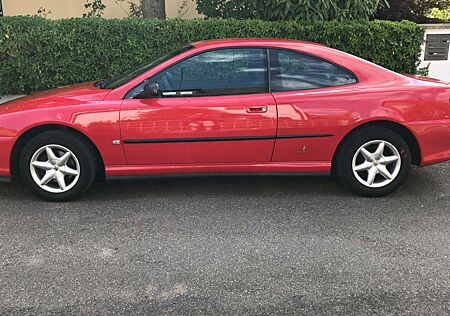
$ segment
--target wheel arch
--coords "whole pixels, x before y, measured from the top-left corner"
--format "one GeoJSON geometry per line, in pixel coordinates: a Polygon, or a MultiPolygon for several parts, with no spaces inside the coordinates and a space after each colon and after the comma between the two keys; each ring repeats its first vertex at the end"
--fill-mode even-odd
{"type": "Polygon", "coordinates": [[[72,127],[66,125],[54,124],[47,124],[45,125],[41,125],[30,128],[19,136],[12,149],[10,157],[10,168],[11,176],[14,178],[18,177],[19,171],[19,161],[20,155],[25,144],[34,137],[44,132],[55,130],[60,130],[68,132],[78,136],[85,140],[91,147],[99,163],[100,167],[98,171],[98,180],[103,180],[105,177],[105,165],[102,157],[97,147],[94,143],[90,138],[80,131],[72,127]]]}
{"type": "Polygon", "coordinates": [[[373,127],[384,127],[389,129],[395,132],[401,136],[406,142],[411,150],[412,162],[415,165],[419,165],[421,160],[421,153],[419,144],[416,138],[412,132],[408,128],[401,124],[396,122],[385,120],[378,120],[364,123],[354,128],[344,136],[345,137],[341,140],[334,153],[332,161],[332,173],[335,173],[334,167],[336,166],[336,161],[339,154],[342,149],[343,145],[349,137],[350,137],[356,132],[365,129],[373,127]]]}

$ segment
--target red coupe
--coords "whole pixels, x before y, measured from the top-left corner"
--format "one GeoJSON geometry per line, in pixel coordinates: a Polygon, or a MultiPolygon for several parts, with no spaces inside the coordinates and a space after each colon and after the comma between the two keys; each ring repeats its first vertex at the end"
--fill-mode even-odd
{"type": "Polygon", "coordinates": [[[145,66],[111,79],[66,87],[25,97],[0,106],[0,175],[6,179],[18,178],[40,197],[53,201],[65,201],[80,197],[98,180],[162,174],[227,173],[333,173],[353,192],[366,196],[381,196],[396,190],[407,177],[411,164],[424,166],[450,160],[450,84],[438,80],[401,75],[351,55],[321,45],[297,41],[242,39],[198,42],[163,57],[145,66]]]}

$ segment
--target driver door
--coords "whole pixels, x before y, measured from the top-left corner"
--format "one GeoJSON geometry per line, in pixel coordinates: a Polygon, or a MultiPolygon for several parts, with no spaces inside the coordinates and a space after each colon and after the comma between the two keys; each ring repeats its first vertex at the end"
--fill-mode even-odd
{"type": "Polygon", "coordinates": [[[228,48],[201,53],[168,68],[150,79],[159,84],[159,96],[147,98],[140,98],[145,83],[136,88],[135,98],[123,100],[121,114],[121,128],[124,148],[128,163],[132,165],[234,163],[266,163],[270,162],[274,146],[277,124],[277,113],[275,101],[268,90],[267,59],[266,50],[261,48],[228,48]]]}

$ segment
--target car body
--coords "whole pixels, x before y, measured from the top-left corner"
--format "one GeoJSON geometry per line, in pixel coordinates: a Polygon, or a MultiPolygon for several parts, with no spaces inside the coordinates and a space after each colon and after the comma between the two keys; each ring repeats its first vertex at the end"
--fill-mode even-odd
{"type": "Polygon", "coordinates": [[[89,82],[39,93],[3,104],[0,108],[0,176],[6,178],[17,177],[20,173],[21,150],[29,141],[41,133],[59,129],[75,135],[91,145],[98,173],[107,179],[162,174],[229,173],[330,173],[335,166],[337,156],[346,139],[358,131],[375,127],[391,130],[404,140],[409,150],[411,164],[425,166],[450,160],[450,84],[441,81],[399,74],[354,56],[322,45],[296,41],[265,39],[238,39],[199,42],[166,57],[154,64],[129,74],[114,88],[105,88],[101,83],[89,82]],[[140,97],[153,78],[163,78],[157,85],[178,86],[176,91],[156,91],[157,97],[140,97]],[[222,78],[214,76],[227,66],[227,62],[237,71],[222,78]],[[197,66],[202,68],[205,79],[198,78],[197,66]],[[288,73],[294,68],[306,74],[288,73]],[[213,88],[193,89],[197,85],[213,88]]]}

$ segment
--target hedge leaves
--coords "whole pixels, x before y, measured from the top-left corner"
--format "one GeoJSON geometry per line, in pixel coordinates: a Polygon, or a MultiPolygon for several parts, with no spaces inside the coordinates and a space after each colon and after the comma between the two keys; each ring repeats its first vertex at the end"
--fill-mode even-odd
{"type": "Polygon", "coordinates": [[[47,89],[73,83],[106,78],[151,61],[161,55],[192,42],[206,39],[254,37],[263,38],[282,38],[304,40],[321,43],[356,55],[398,72],[415,73],[419,60],[424,30],[412,22],[358,21],[344,23],[330,22],[301,23],[295,22],[270,22],[255,20],[168,20],[130,19],[119,20],[87,19],[47,20],[35,17],[1,17],[0,22],[0,93],[19,93],[47,89]]]}

